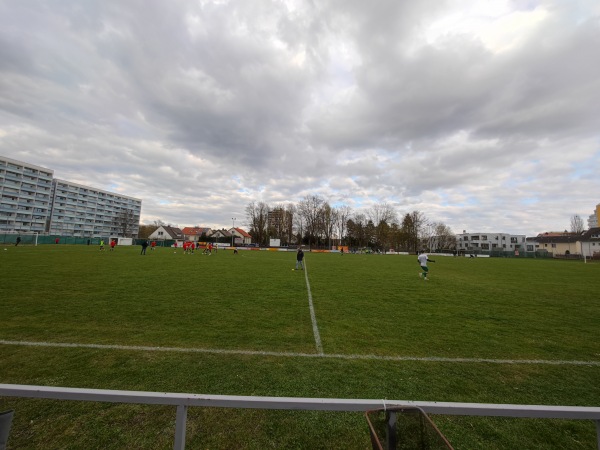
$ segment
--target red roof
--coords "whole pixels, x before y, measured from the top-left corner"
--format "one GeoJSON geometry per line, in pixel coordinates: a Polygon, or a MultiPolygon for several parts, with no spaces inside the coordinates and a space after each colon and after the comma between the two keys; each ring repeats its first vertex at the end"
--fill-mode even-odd
{"type": "Polygon", "coordinates": [[[203,233],[207,233],[207,235],[210,231],[210,228],[190,227],[186,227],[182,229],[182,233],[187,236],[199,236],[203,234],[203,233]]]}
{"type": "Polygon", "coordinates": [[[247,232],[240,228],[235,228],[233,229],[243,237],[247,238],[251,238],[251,234],[250,236],[247,232]]]}

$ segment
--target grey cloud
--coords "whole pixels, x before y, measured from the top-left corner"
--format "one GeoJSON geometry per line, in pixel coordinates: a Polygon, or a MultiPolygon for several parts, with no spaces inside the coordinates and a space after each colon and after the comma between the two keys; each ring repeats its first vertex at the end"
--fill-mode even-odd
{"type": "Polygon", "coordinates": [[[226,225],[231,217],[243,217],[245,204],[253,200],[281,203],[297,201],[307,194],[319,194],[330,201],[355,206],[390,200],[402,213],[418,208],[447,220],[453,228],[496,227],[539,229],[544,216],[553,224],[574,205],[584,214],[591,208],[599,181],[587,167],[599,167],[598,130],[600,81],[598,8],[591,2],[579,2],[576,10],[551,0],[534,4],[549,11],[540,28],[517,47],[496,54],[468,32],[449,34],[425,42],[424,31],[432,21],[471,6],[469,2],[443,1],[365,3],[360,0],[292,3],[263,1],[189,2],[184,0],[119,2],[58,0],[50,2],[0,2],[0,143],[4,155],[53,168],[60,177],[144,198],[143,216],[182,224],[226,225]],[[496,211],[510,211],[500,222],[496,211]]]}

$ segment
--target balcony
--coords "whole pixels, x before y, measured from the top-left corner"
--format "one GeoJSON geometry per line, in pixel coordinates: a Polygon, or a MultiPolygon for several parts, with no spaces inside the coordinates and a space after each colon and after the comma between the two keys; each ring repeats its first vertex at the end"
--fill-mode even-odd
{"type": "Polygon", "coordinates": [[[4,185],[5,188],[10,187],[20,190],[20,187],[21,183],[16,181],[11,180],[7,178],[5,178],[4,185]]]}
{"type": "Polygon", "coordinates": [[[20,182],[22,178],[23,177],[19,174],[17,174],[10,172],[6,172],[4,175],[6,180],[11,180],[20,182]]]}

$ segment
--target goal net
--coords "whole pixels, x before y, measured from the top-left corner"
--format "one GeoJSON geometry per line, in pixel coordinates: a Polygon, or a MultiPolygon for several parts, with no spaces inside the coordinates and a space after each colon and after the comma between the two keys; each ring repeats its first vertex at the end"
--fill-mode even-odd
{"type": "Polygon", "coordinates": [[[38,232],[22,232],[20,233],[0,233],[0,243],[7,245],[16,245],[18,242],[18,245],[31,245],[38,246],[38,232]]]}

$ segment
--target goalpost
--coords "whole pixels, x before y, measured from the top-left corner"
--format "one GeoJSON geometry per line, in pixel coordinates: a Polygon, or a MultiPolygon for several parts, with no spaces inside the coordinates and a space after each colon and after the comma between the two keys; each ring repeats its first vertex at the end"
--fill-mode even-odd
{"type": "Polygon", "coordinates": [[[16,244],[18,238],[20,238],[19,245],[29,245],[38,246],[38,240],[39,232],[14,232],[10,233],[1,234],[3,244],[16,244]]]}

